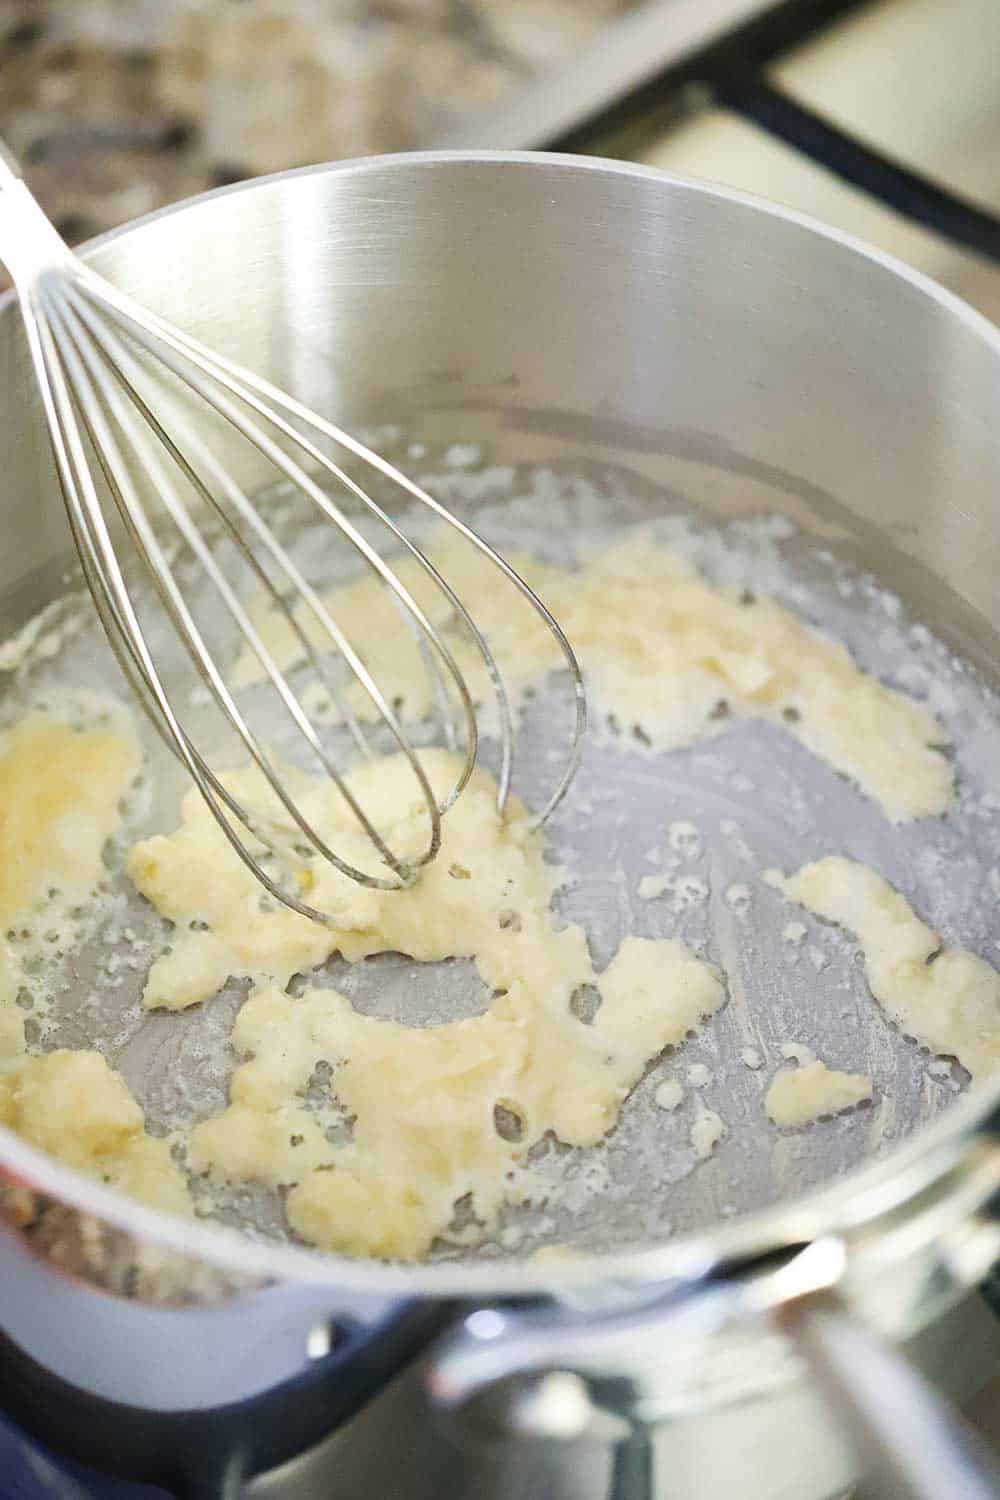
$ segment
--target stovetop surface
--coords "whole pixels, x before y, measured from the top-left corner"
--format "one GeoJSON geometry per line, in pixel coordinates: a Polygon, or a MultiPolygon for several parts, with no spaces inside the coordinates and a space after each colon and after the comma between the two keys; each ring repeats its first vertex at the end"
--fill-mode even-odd
{"type": "MultiPolygon", "coordinates": [[[[222,0],[0,0],[0,130],[26,162],[30,182],[72,242],[219,183],[304,162],[428,144],[445,135],[460,142],[462,120],[496,105],[600,39],[601,29],[640,9],[639,0],[382,0],[348,7],[312,0],[241,6],[222,0]],[[327,19],[318,46],[317,15],[327,19]]],[[[1000,210],[1000,6],[993,0],[877,0],[775,61],[767,72],[782,88],[865,140],[993,210],[1000,210]]],[[[592,148],[730,184],[812,213],[915,264],[1000,321],[1000,267],[898,214],[708,97],[678,99],[667,90],[622,132],[596,136],[592,148]]],[[[28,1447],[0,1420],[0,1500],[154,1500],[161,1492],[88,1476],[28,1447]]],[[[968,1408],[994,1439],[1000,1434],[1000,1382],[994,1382],[968,1408]]]]}

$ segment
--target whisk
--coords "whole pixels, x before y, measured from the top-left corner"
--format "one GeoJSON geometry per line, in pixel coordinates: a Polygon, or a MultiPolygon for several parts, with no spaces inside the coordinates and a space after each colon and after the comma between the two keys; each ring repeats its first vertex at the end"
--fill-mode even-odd
{"type": "MultiPolygon", "coordinates": [[[[497,799],[502,812],[510,789],[515,744],[510,702],[498,664],[471,614],[435,565],[366,489],[318,446],[325,439],[437,516],[488,559],[539,615],[556,640],[573,684],[574,710],[571,742],[557,785],[535,821],[546,819],[566,792],[579,763],[587,706],[579,664],[561,628],[536,594],[499,553],[392,463],[266,380],[212,350],[123,294],[72,253],[32,197],[13,158],[0,141],[0,257],[14,281],[68,519],[87,585],[124,675],[168,747],[183,763],[235,852],[272,897],[308,918],[327,923],[331,917],[302,901],[281,877],[281,861],[319,856],[354,881],[383,890],[408,886],[440,849],[442,817],[463,791],[476,763],[479,738],[476,705],[446,639],[394,570],[330,494],[330,482],[376,520],[440,593],[483,661],[497,706],[500,744],[497,799]],[[177,409],[178,390],[240,434],[283,481],[327,518],[391,595],[422,649],[448,748],[464,747],[461,768],[440,800],[394,708],[325,603],[195,423],[177,409]],[[234,544],[271,601],[291,627],[307,660],[322,675],[321,652],[336,651],[411,768],[427,813],[426,847],[404,860],[355,797],[338,764],[215,555],[212,530],[234,544]],[[168,521],[212,585],[308,749],[337,787],[388,874],[373,874],[337,854],[305,814],[275,758],[249,723],[193,615],[162,530],[168,521]],[[220,781],[184,726],[182,715],[168,694],[136,608],[134,570],[119,554],[109,521],[117,511],[130,544],[198,675],[289,818],[293,841],[278,838],[220,781]],[[305,632],[294,602],[306,604],[320,635],[319,651],[305,632]],[[141,494],[144,489],[159,501],[155,525],[141,494]],[[199,499],[193,508],[183,499],[178,480],[199,499]],[[106,515],[98,475],[114,506],[106,515]],[[280,866],[276,876],[261,861],[280,866]]],[[[336,699],[358,750],[372,756],[371,737],[346,701],[336,699]]]]}

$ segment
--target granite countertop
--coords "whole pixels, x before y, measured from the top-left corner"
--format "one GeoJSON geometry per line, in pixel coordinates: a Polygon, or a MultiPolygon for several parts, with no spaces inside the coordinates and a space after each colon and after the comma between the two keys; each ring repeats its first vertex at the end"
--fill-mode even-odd
{"type": "Polygon", "coordinates": [[[637,7],[638,0],[249,0],[86,0],[0,0],[0,132],[23,161],[31,187],[71,241],[76,242],[172,201],[232,180],[312,162],[421,146],[441,134],[466,113],[487,107],[558,66],[614,19],[637,7]]]}

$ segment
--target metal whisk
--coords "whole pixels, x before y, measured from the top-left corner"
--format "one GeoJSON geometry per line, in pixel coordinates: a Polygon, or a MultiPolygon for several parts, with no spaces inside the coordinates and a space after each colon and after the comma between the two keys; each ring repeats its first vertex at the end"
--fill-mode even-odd
{"type": "MultiPolygon", "coordinates": [[[[483,660],[496,699],[500,728],[499,805],[508,798],[514,750],[511,708],[498,665],[469,612],[440,572],[366,490],[319,447],[316,438],[337,445],[427,508],[494,563],[550,628],[571,675],[576,706],[571,746],[555,789],[536,820],[543,821],[562,798],[578,765],[586,714],[582,675],[567,638],[537,595],[493,548],[393,464],[264,379],[238,366],[133,301],[76,258],[50,224],[0,141],[0,257],[14,281],[69,522],[89,590],[124,674],[167,745],[184,764],[234,850],[273,898],[321,923],[331,919],[295,896],[262,865],[261,845],[280,859],[319,856],[365,886],[397,890],[439,852],[442,817],[463,790],[477,761],[477,715],[469,688],[444,637],[397,575],[320,483],[332,481],[384,525],[395,542],[442,594],[483,660]],[[180,390],[202,402],[249,443],[283,479],[328,519],[392,595],[418,640],[435,688],[447,745],[465,748],[461,771],[440,802],[398,717],[356,649],[245,492],[169,395],[180,390]],[[289,598],[306,602],[326,646],[338,653],[411,767],[429,818],[427,844],[417,858],[401,859],[365,812],[220,564],[199,511],[234,545],[294,631],[311,665],[323,670],[289,598]],[[298,731],[345,800],[390,875],[373,875],[338,855],[306,817],[267,748],[248,723],[194,618],[173,567],[161,523],[167,519],[196,558],[298,731]],[[136,610],[132,569],[119,556],[96,478],[98,474],[171,623],[203,682],[291,821],[292,848],[223,785],[193,742],[167,692],[136,610]],[[160,515],[155,526],[140,491],[145,487],[157,498],[160,515]],[[178,490],[179,477],[204,504],[191,509],[178,490]],[[282,579],[279,587],[265,566],[265,559],[282,579]]],[[[337,701],[359,750],[372,755],[370,737],[348,705],[337,701]]]]}

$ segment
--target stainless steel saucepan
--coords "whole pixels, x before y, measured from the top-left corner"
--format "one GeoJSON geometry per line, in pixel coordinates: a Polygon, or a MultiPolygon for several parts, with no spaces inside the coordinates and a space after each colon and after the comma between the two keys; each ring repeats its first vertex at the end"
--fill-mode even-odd
{"type": "MultiPolygon", "coordinates": [[[[921,1128],[919,1075],[898,1064],[895,1140],[883,1129],[877,1151],[824,1149],[820,1129],[782,1178],[754,1141],[671,1187],[647,1152],[624,1227],[591,1225],[579,1257],[484,1256],[406,1267],[347,1261],[202,1222],[170,1221],[72,1173],[0,1130],[5,1225],[0,1242],[0,1409],[77,1459],[189,1495],[501,1495],[682,1497],[734,1492],[748,1500],[816,1500],[842,1492],[864,1468],[909,1497],[998,1493],[950,1418],[887,1346],[903,1342],[936,1383],[959,1395],[1000,1365],[1000,1339],[972,1291],[1000,1257],[1000,1230],[990,1211],[1000,1189],[1000,1149],[994,1140],[1000,1082],[957,1097],[921,1128]],[[657,1235],[639,1209],[654,1194],[674,1231],[657,1235]]],[[[387,158],[296,172],[211,194],[96,242],[87,252],[102,272],[168,318],[347,425],[396,430],[411,457],[453,442],[481,447],[494,478],[448,499],[473,515],[499,474],[542,465],[558,504],[584,468],[596,490],[631,488],[630,517],[683,506],[721,523],[756,513],[788,515],[802,544],[872,573],[990,686],[1000,686],[1000,332],[919,275],[788,212],[639,168],[565,157],[443,154],[387,158]]],[[[10,633],[60,592],[70,549],[15,309],[0,298],[4,546],[0,554],[0,633],[10,633]]],[[[802,1013],[823,1004],[820,970],[793,978],[802,1013]]],[[[683,807],[685,762],[656,773],[683,807]]],[[[873,810],[865,847],[881,848],[873,810]]]]}

